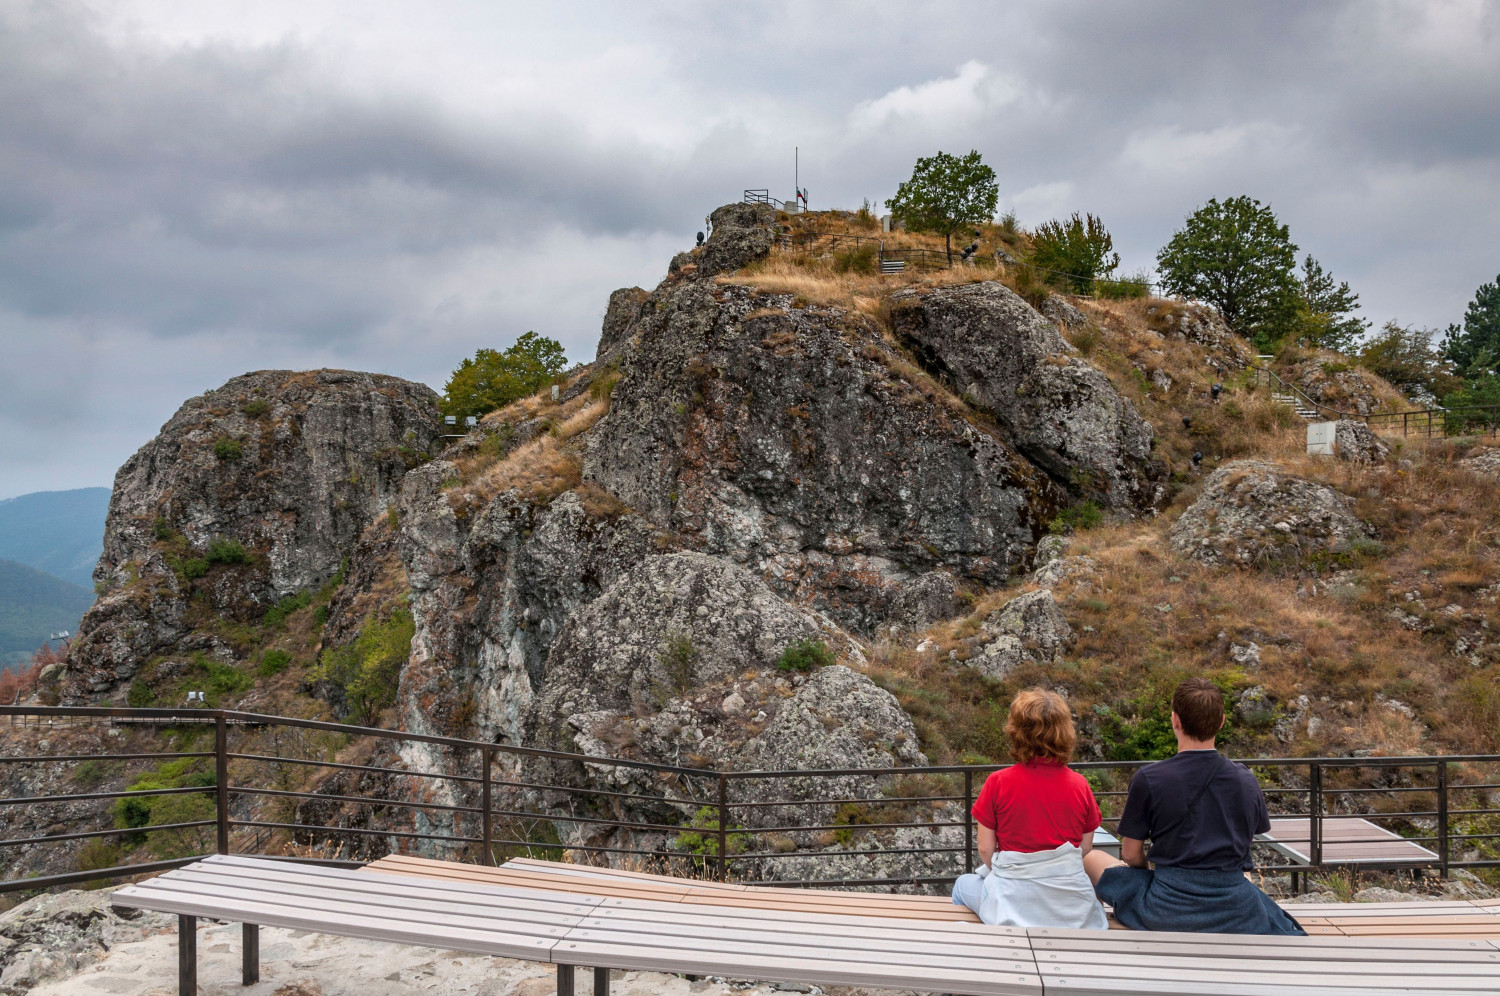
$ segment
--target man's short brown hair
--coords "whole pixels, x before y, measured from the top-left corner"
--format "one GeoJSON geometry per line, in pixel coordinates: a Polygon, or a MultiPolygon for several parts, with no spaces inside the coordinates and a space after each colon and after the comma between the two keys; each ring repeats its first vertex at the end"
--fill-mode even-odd
{"type": "Polygon", "coordinates": [[[1071,760],[1077,737],[1070,710],[1065,700],[1055,692],[1035,688],[1022,691],[1012,701],[1005,730],[1009,740],[1009,754],[1016,763],[1024,763],[1035,758],[1051,759],[1065,763],[1071,760]]]}
{"type": "Polygon", "coordinates": [[[1224,698],[1222,692],[1209,680],[1202,678],[1189,678],[1181,683],[1175,691],[1172,700],[1172,711],[1177,715],[1184,734],[1195,740],[1204,741],[1214,739],[1223,725],[1225,716],[1224,698]]]}

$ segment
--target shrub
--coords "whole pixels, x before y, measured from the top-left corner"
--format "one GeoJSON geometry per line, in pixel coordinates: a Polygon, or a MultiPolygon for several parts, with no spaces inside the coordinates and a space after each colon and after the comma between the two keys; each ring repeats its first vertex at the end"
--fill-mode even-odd
{"type": "Polygon", "coordinates": [[[1148,274],[1141,272],[1130,276],[1117,279],[1101,279],[1094,282],[1095,293],[1102,298],[1115,300],[1139,299],[1149,296],[1151,284],[1148,274]]]}
{"type": "Polygon", "coordinates": [[[471,358],[463,360],[447,381],[442,407],[444,414],[459,416],[483,415],[536,392],[559,376],[566,367],[566,357],[562,345],[555,340],[528,331],[504,351],[482,348],[471,358]]]}
{"type": "Polygon", "coordinates": [[[205,558],[209,564],[221,563],[219,564],[241,565],[251,563],[252,558],[243,545],[234,539],[226,538],[219,538],[210,542],[205,558]]]}
{"type": "Polygon", "coordinates": [[[161,541],[172,539],[174,532],[169,522],[164,516],[159,515],[153,520],[152,531],[154,539],[161,541]]]}
{"type": "Polygon", "coordinates": [[[1049,221],[1038,227],[1032,236],[1033,248],[1032,256],[1036,265],[1046,270],[1045,279],[1075,293],[1092,293],[1096,279],[1113,271],[1119,264],[1119,255],[1112,250],[1112,238],[1099,219],[1091,214],[1084,217],[1075,212],[1066,222],[1049,221]]]}
{"type": "Polygon", "coordinates": [[[242,407],[242,411],[246,416],[257,419],[262,417],[269,413],[270,409],[270,404],[266,400],[259,398],[248,400],[242,407]]]}
{"type": "Polygon", "coordinates": [[[879,272],[878,249],[871,244],[835,254],[833,261],[834,272],[842,274],[849,273],[873,275],[879,272]]]}
{"type": "Polygon", "coordinates": [[[262,619],[262,623],[267,626],[279,627],[283,624],[288,616],[310,604],[312,599],[312,592],[304,590],[282,598],[270,608],[266,612],[262,619]]]}
{"type": "Polygon", "coordinates": [[[811,637],[791,644],[785,648],[777,662],[777,669],[782,671],[807,672],[819,667],[834,664],[835,656],[823,641],[811,637]]]}
{"type": "Polygon", "coordinates": [[[1435,330],[1402,326],[1391,320],[1361,348],[1358,358],[1360,364],[1406,392],[1426,392],[1441,396],[1451,391],[1457,382],[1452,373],[1452,366],[1434,343],[1435,330]]]}
{"type": "Polygon", "coordinates": [[[678,631],[673,631],[668,633],[660,652],[658,660],[670,683],[671,688],[680,695],[684,694],[692,688],[693,684],[694,667],[699,655],[688,634],[678,631]]]}
{"type": "MultiPolygon", "coordinates": [[[[703,858],[716,858],[719,853],[718,838],[719,822],[717,810],[713,807],[705,806],[699,809],[687,826],[693,829],[677,835],[673,845],[676,850],[687,852],[700,857],[693,864],[701,869],[706,863],[703,858]]],[[[745,834],[726,833],[725,850],[727,855],[737,854],[745,849],[745,834]]],[[[725,831],[742,828],[731,822],[725,831]]]]}
{"type": "Polygon", "coordinates": [[[612,367],[603,371],[592,380],[589,387],[590,397],[596,401],[605,401],[611,399],[613,391],[620,380],[621,375],[618,369],[612,367]]]}
{"type": "Polygon", "coordinates": [[[1104,515],[1101,509],[1092,501],[1086,501],[1061,510],[1049,524],[1049,531],[1055,534],[1062,534],[1079,530],[1086,530],[1097,526],[1103,521],[1104,515]]]}
{"type": "Polygon", "coordinates": [[[363,725],[373,721],[383,709],[394,703],[401,669],[410,655],[410,646],[415,630],[414,621],[410,611],[404,607],[396,607],[385,620],[369,618],[353,642],[345,647],[325,650],[319,663],[313,668],[310,676],[315,680],[329,681],[343,690],[348,708],[348,718],[363,725]]]}
{"type": "Polygon", "coordinates": [[[184,579],[190,581],[202,577],[207,574],[210,566],[209,561],[203,558],[189,558],[180,562],[180,572],[184,579]]]}
{"type": "Polygon", "coordinates": [[[220,436],[213,445],[213,452],[216,458],[222,461],[229,461],[238,460],[243,456],[242,444],[234,438],[226,436],[220,436]]]}
{"type": "Polygon", "coordinates": [[[257,673],[263,677],[271,677],[286,669],[292,663],[292,654],[283,650],[272,649],[263,652],[257,665],[257,673]]]}

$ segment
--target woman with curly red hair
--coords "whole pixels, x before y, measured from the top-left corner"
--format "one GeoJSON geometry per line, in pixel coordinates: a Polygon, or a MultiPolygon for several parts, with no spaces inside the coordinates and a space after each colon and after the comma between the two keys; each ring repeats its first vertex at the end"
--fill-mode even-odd
{"type": "Polygon", "coordinates": [[[1020,692],[1011,704],[1006,728],[1013,765],[989,775],[971,811],[978,825],[978,847],[983,863],[975,873],[959,876],[953,891],[953,903],[970,907],[988,924],[1107,929],[1108,923],[1083,865],[1083,855],[1091,849],[1093,832],[1100,824],[1100,811],[1087,780],[1067,767],[1076,744],[1076,732],[1068,705],[1060,695],[1040,688],[1020,692]]]}

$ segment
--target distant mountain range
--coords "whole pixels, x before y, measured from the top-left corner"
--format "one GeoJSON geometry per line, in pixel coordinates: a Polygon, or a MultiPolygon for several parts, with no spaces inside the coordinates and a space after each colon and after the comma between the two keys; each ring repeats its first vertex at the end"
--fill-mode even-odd
{"type": "Polygon", "coordinates": [[[92,570],[101,552],[105,516],[111,491],[107,487],[32,493],[0,502],[0,667],[23,663],[52,633],[64,630],[76,632],[81,615],[93,603],[92,570]]]}
{"type": "Polygon", "coordinates": [[[61,491],[38,492],[0,501],[0,558],[31,567],[88,589],[92,589],[92,572],[101,553],[105,518],[111,490],[100,487],[61,491]]]}

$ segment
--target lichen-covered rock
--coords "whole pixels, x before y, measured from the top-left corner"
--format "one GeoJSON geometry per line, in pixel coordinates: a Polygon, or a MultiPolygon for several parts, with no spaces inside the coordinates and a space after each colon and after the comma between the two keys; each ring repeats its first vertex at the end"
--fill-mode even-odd
{"type": "MultiPolygon", "coordinates": [[[[763,574],[781,595],[809,603],[857,632],[870,633],[892,617],[902,583],[934,569],[983,585],[999,584],[1024,568],[1035,542],[1065,494],[1009,445],[1002,430],[976,418],[895,352],[865,317],[833,308],[795,308],[790,295],[761,295],[746,287],[670,280],[655,292],[636,327],[633,346],[623,356],[610,410],[590,433],[582,474],[692,547],[726,556],[763,574]]],[[[1033,312],[1032,318],[1056,337],[1056,330],[1033,312]]]]}
{"type": "Polygon", "coordinates": [[[155,437],[130,458],[117,473],[106,524],[104,549],[94,576],[104,594],[84,619],[69,654],[63,692],[68,702],[110,692],[154,655],[186,649],[224,650],[224,646],[201,632],[195,649],[178,645],[194,631],[189,608],[196,602],[212,615],[245,623],[256,619],[279,598],[314,587],[336,572],[370,521],[384,513],[407,470],[430,457],[442,431],[436,395],[430,388],[389,376],[334,370],[304,372],[266,371],[244,375],[185,403],[155,437]]]}
{"type": "Polygon", "coordinates": [[[1232,332],[1219,314],[1208,306],[1175,301],[1156,301],[1145,306],[1145,315],[1151,326],[1169,337],[1198,343],[1211,351],[1215,360],[1224,361],[1229,368],[1243,368],[1253,357],[1245,340],[1232,332]]]}
{"type": "Polygon", "coordinates": [[[1489,448],[1480,451],[1459,461],[1459,465],[1470,472],[1485,477],[1500,480],[1500,448],[1489,448]]]}
{"type": "Polygon", "coordinates": [[[1178,553],[1209,564],[1265,566],[1300,562],[1317,553],[1347,551],[1355,541],[1372,537],[1371,529],[1355,515],[1352,499],[1328,486],[1293,476],[1271,463],[1242,459],[1225,465],[1209,476],[1200,495],[1171,528],[1170,545],[1178,553]]]}
{"type": "Polygon", "coordinates": [[[1361,367],[1342,362],[1330,362],[1315,356],[1293,361],[1280,371],[1284,378],[1295,385],[1309,400],[1335,410],[1361,415],[1369,415],[1381,409],[1380,387],[1375,376],[1361,367]]]}
{"type": "Polygon", "coordinates": [[[996,680],[1002,680],[1022,663],[1028,660],[1045,663],[1056,660],[1074,640],[1073,631],[1057,605],[1051,589],[1043,588],[1019,595],[991,614],[981,625],[981,636],[987,639],[980,652],[966,661],[967,665],[996,680]]]}
{"type": "Polygon", "coordinates": [[[711,231],[705,244],[692,252],[679,254],[672,262],[670,273],[691,273],[699,279],[737,270],[768,254],[775,240],[775,212],[769,205],[759,204],[731,203],[717,209],[710,214],[711,231]]]}
{"type": "Polygon", "coordinates": [[[107,891],[73,891],[39,895],[0,915],[0,996],[19,996],[46,982],[70,976],[103,957],[114,945],[135,941],[175,927],[175,918],[164,914],[112,907],[107,891]]]}
{"type": "Polygon", "coordinates": [[[605,365],[615,360],[628,343],[631,328],[639,316],[648,296],[647,292],[638,287],[619,289],[611,293],[603,320],[601,334],[596,353],[596,364],[605,365]]]}
{"type": "Polygon", "coordinates": [[[1350,419],[1340,419],[1335,426],[1334,450],[1339,459],[1362,464],[1381,464],[1386,463],[1391,447],[1372,431],[1366,422],[1350,419]]]}
{"type": "Polygon", "coordinates": [[[1087,323],[1087,318],[1078,308],[1064,298],[1055,294],[1050,294],[1042,303],[1039,310],[1042,315],[1054,324],[1064,329],[1080,328],[1087,323]]]}
{"type": "Polygon", "coordinates": [[[893,296],[892,317],[897,336],[913,350],[922,365],[976,405],[994,414],[1009,430],[1019,450],[1075,496],[1121,510],[1147,509],[1159,499],[1155,482],[1163,470],[1151,457],[1153,430],[1128,400],[1120,396],[1102,372],[1083,361],[1050,323],[1013,292],[996,281],[926,291],[903,291],[893,296]]]}

